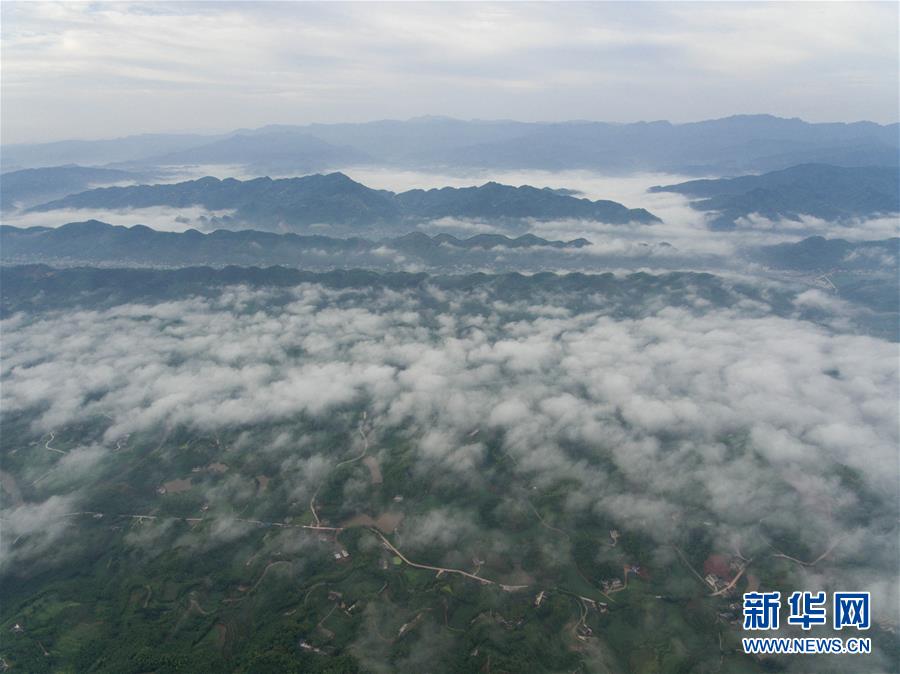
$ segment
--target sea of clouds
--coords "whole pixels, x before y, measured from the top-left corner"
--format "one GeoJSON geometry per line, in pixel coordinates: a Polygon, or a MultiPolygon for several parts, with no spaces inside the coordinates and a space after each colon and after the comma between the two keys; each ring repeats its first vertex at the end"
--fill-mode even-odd
{"type": "MultiPolygon", "coordinates": [[[[789,316],[776,316],[761,302],[746,299],[721,308],[698,296],[675,308],[649,293],[629,318],[599,297],[594,307],[575,309],[566,297],[505,300],[474,291],[431,288],[426,295],[383,289],[329,289],[309,283],[290,290],[287,301],[270,302],[275,291],[234,286],[206,298],[16,315],[3,320],[2,408],[7,415],[32,410],[36,437],[89,418],[107,417],[109,426],[101,444],[72,449],[55,467],[41,501],[6,505],[2,553],[8,562],[46,552],[74,531],[60,524],[60,516],[75,509],[119,437],[163,427],[185,427],[202,433],[281,422],[299,415],[322,418],[348,406],[362,407],[373,421],[374,436],[398,431],[415,445],[416,471],[442,474],[461,489],[478,489],[487,468],[484,435],[499,434],[523,482],[545,490],[564,480],[572,484],[557,522],[563,524],[591,511],[660,542],[657,564],[672,563],[671,547],[702,510],[722,550],[739,549],[746,558],[773,552],[758,527],[763,520],[788,529],[807,549],[823,551],[835,544],[827,565],[797,572],[831,583],[841,580],[896,597],[898,433],[896,345],[876,338],[839,332],[789,316]],[[886,506],[867,523],[841,515],[858,507],[856,494],[842,487],[836,468],[847,465],[886,506]],[[745,449],[735,454],[726,438],[744,437],[745,449]],[[12,548],[13,538],[32,535],[29,545],[12,548]]],[[[410,519],[400,533],[411,550],[426,548],[444,555],[477,554],[484,541],[476,513],[457,509],[410,519]]],[[[291,455],[303,442],[288,435],[271,443],[284,457],[284,479],[296,481],[296,496],[308,498],[315,481],[344,454],[291,455]]],[[[897,615],[884,604],[879,618],[896,625],[897,615]]],[[[512,491],[502,507],[523,509],[512,491]]],[[[493,546],[505,545],[502,530],[490,535],[493,546]]],[[[560,552],[547,550],[547,565],[560,552]]]]}

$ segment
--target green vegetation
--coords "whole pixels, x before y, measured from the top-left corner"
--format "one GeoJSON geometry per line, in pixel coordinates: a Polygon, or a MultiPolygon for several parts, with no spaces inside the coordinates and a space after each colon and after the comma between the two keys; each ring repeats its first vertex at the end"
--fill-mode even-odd
{"type": "MultiPolygon", "coordinates": [[[[685,562],[672,552],[662,566],[658,547],[647,536],[624,529],[613,546],[609,531],[619,525],[598,517],[564,522],[559,505],[572,485],[562,482],[537,491],[517,482],[510,461],[497,451],[482,488],[453,492],[439,476],[414,471],[410,441],[386,432],[378,451],[384,482],[361,488],[369,473],[360,461],[330,471],[316,493],[316,515],[332,527],[358,513],[398,512],[412,519],[438,505],[476,514],[484,531],[506,531],[512,537],[504,555],[489,554],[476,571],[483,578],[513,584],[517,568],[526,587],[512,591],[454,574],[414,568],[383,547],[375,533],[360,525],[334,535],[299,528],[314,523],[308,499],[292,495],[292,485],[279,479],[280,455],[237,449],[248,428],[210,437],[175,429],[158,437],[134,437],[105,463],[85,508],[91,513],[64,518],[77,537],[58,564],[45,559],[25,568],[9,568],[2,581],[2,655],[15,672],[378,672],[378,662],[392,671],[411,671],[422,650],[445,653],[445,671],[593,671],[598,648],[613,671],[648,672],[756,671],[758,665],[738,654],[734,620],[725,619],[735,594],[715,598],[692,574],[714,550],[707,530],[698,521],[681,543],[685,562]],[[192,485],[183,492],[158,494],[158,485],[189,477],[192,485]],[[523,509],[513,512],[498,506],[511,493],[523,498],[523,509]],[[544,545],[563,557],[546,565],[544,545]],[[349,557],[336,562],[333,555],[345,549],[349,557]],[[493,485],[506,485],[503,499],[493,485]],[[270,477],[264,489],[257,476],[270,477]]],[[[4,464],[21,481],[26,499],[40,493],[33,480],[58,460],[23,424],[9,423],[4,464]]],[[[303,420],[253,433],[259,442],[288,431],[307,439],[299,456],[327,447],[351,447],[357,412],[349,410],[326,421],[303,420]]],[[[101,422],[56,432],[54,443],[64,450],[70,437],[101,437],[101,422]]],[[[411,543],[404,554],[417,563],[442,564],[449,551],[419,549],[411,543]]],[[[776,580],[785,578],[780,565],[768,562],[753,569],[776,580]]],[[[472,570],[471,562],[449,553],[460,569],[472,570]]],[[[393,542],[404,550],[404,529],[401,525],[393,542]]]]}

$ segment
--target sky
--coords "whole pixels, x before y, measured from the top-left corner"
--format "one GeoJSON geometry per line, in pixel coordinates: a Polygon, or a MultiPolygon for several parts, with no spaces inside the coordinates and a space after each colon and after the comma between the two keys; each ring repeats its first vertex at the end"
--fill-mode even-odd
{"type": "Polygon", "coordinates": [[[2,2],[2,143],[37,142],[72,138],[105,138],[145,132],[222,131],[275,123],[290,124],[444,115],[467,119],[512,118],[524,121],[582,119],[624,122],[663,119],[682,122],[746,113],[767,113],[816,121],[898,121],[898,3],[762,3],[399,3],[80,3],[2,2]]]}

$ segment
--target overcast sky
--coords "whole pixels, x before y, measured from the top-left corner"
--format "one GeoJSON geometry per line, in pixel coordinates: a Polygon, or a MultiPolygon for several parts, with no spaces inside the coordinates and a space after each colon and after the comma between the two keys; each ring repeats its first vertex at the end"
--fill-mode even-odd
{"type": "Polygon", "coordinates": [[[2,2],[2,139],[3,143],[103,137],[158,131],[219,131],[277,123],[356,121],[435,114],[466,118],[512,118],[524,120],[587,119],[613,121],[664,119],[687,121],[758,111],[816,121],[898,121],[898,3],[581,3],[505,4],[133,3],[36,3],[2,2]]]}

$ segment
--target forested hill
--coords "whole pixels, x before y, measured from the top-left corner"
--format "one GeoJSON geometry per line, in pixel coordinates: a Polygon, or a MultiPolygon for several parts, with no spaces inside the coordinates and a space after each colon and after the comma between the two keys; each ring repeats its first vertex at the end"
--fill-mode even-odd
{"type": "Polygon", "coordinates": [[[804,214],[832,221],[846,221],[853,218],[900,213],[900,168],[883,166],[861,167],[845,167],[817,164],[807,164],[764,174],[712,180],[698,180],[672,185],[652,187],[650,192],[677,192],[696,200],[692,204],[697,210],[718,212],[712,226],[729,229],[738,226],[740,220],[756,213],[767,218],[797,220],[804,214]]]}
{"type": "Polygon", "coordinates": [[[322,223],[362,227],[376,223],[392,224],[447,217],[511,221],[559,219],[581,219],[616,224],[652,224],[659,219],[644,209],[632,209],[614,201],[582,199],[554,190],[524,186],[516,187],[490,182],[477,187],[416,190],[400,193],[372,189],[339,172],[284,179],[259,178],[246,181],[208,177],[179,183],[100,188],[73,195],[35,207],[35,211],[76,208],[115,209],[165,206],[179,208],[198,206],[213,211],[233,211],[233,220],[261,226],[304,226],[322,223]]]}

